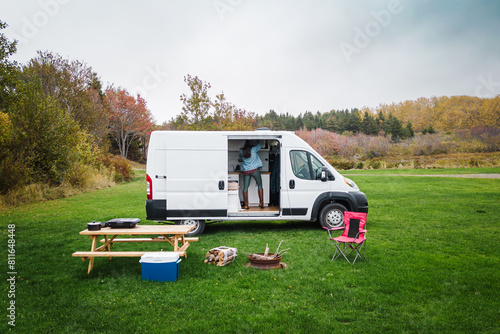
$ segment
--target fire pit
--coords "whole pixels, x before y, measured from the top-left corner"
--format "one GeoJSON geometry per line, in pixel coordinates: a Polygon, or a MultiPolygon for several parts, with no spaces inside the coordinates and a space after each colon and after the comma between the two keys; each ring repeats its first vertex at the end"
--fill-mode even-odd
{"type": "Polygon", "coordinates": [[[282,267],[281,263],[280,262],[282,257],[281,255],[277,257],[273,258],[265,259],[264,253],[257,253],[255,254],[250,254],[248,257],[250,261],[250,267],[266,270],[271,269],[277,269],[282,267]]]}
{"type": "Polygon", "coordinates": [[[266,243],[265,253],[255,253],[248,256],[250,262],[249,266],[255,268],[267,270],[269,269],[286,268],[286,264],[280,262],[284,253],[285,255],[287,249],[280,252],[280,248],[283,241],[282,239],[275,253],[269,253],[269,247],[266,243]]]}

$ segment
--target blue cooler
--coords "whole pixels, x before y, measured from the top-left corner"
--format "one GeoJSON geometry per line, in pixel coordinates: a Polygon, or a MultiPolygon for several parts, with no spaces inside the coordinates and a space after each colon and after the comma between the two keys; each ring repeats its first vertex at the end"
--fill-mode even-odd
{"type": "Polygon", "coordinates": [[[175,282],[179,275],[179,263],[181,260],[178,253],[170,252],[159,252],[155,253],[149,253],[142,255],[140,260],[142,271],[142,280],[161,281],[171,281],[175,282]]]}

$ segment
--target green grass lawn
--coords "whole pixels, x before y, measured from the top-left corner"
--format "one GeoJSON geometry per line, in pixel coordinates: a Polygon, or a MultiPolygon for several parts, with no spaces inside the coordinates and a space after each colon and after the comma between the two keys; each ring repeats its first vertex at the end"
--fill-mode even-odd
{"type": "Polygon", "coordinates": [[[397,174],[404,175],[430,175],[453,174],[500,174],[500,168],[489,167],[491,168],[461,168],[439,169],[387,169],[365,170],[351,170],[339,171],[343,174],[348,175],[359,174],[382,175],[393,175],[397,174]]]}
{"type": "MultiPolygon", "coordinates": [[[[343,260],[330,261],[334,249],[325,232],[316,223],[296,222],[259,223],[231,222],[208,225],[199,242],[193,243],[180,264],[180,276],[177,282],[151,282],[142,280],[139,258],[96,258],[93,272],[87,276],[87,263],[71,256],[74,251],[90,250],[90,238],[77,234],[92,220],[103,221],[117,217],[138,217],[146,225],[144,204],[146,192],[143,170],[133,182],[70,198],[25,206],[0,213],[2,278],[7,274],[8,224],[15,224],[16,276],[15,299],[9,298],[9,284],[3,278],[1,332],[11,329],[20,333],[84,333],[88,332],[125,333],[155,332],[162,333],[333,333],[337,332],[402,333],[500,333],[500,180],[360,175],[349,175],[369,197],[367,260],[350,265],[343,260]],[[286,270],[262,271],[247,267],[246,253],[263,252],[267,242],[273,250],[282,239],[284,248],[291,248],[282,260],[289,266],[286,270]],[[218,246],[238,247],[239,257],[225,268],[202,263],[206,251],[218,246]],[[16,312],[15,328],[8,325],[7,308],[11,300],[15,300],[16,312]]],[[[158,250],[169,245],[150,244],[115,244],[115,250],[158,250]]],[[[439,170],[446,174],[455,171],[439,170]]]]}

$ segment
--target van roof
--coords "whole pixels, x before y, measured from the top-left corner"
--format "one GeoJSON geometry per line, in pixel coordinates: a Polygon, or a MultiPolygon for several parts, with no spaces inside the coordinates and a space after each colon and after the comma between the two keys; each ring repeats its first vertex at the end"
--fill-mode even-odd
{"type": "Polygon", "coordinates": [[[255,139],[277,139],[286,138],[286,146],[298,146],[309,145],[292,131],[275,131],[267,129],[258,129],[260,130],[248,131],[176,131],[165,130],[153,131],[151,135],[158,136],[167,136],[186,135],[190,133],[196,136],[200,136],[204,135],[211,136],[215,136],[219,135],[226,136],[230,139],[236,140],[255,139]]]}

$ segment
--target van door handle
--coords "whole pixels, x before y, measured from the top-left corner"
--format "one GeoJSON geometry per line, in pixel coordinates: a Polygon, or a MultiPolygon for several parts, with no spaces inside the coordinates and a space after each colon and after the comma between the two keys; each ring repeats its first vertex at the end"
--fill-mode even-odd
{"type": "Polygon", "coordinates": [[[220,182],[219,180],[218,188],[219,186],[219,190],[224,190],[225,186],[225,183],[222,179],[220,182]]]}
{"type": "Polygon", "coordinates": [[[289,183],[289,187],[290,189],[294,189],[295,187],[295,181],[294,180],[290,180],[289,183]]]}

